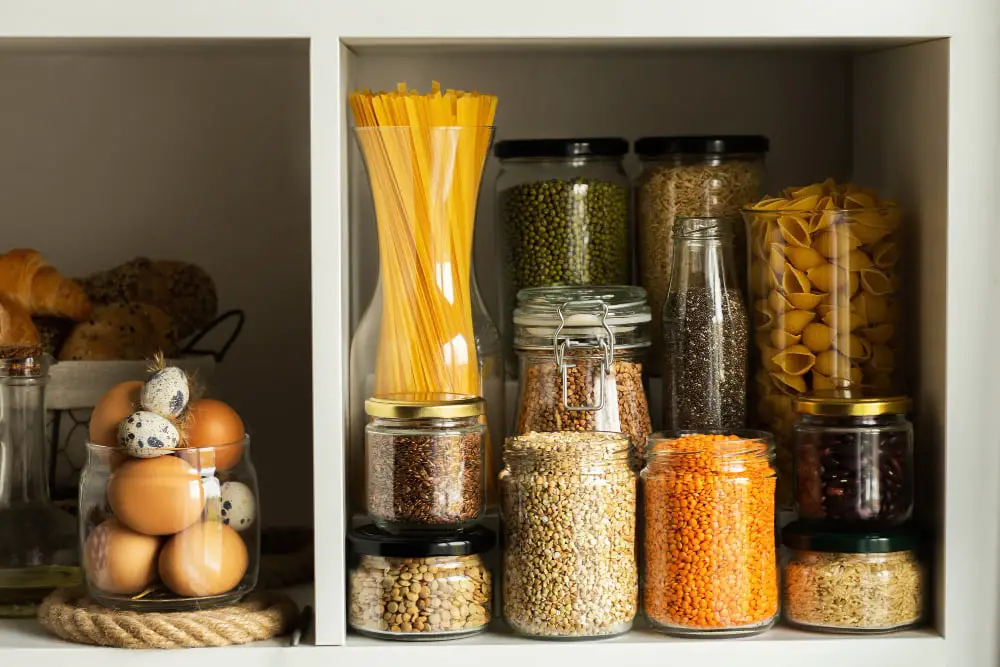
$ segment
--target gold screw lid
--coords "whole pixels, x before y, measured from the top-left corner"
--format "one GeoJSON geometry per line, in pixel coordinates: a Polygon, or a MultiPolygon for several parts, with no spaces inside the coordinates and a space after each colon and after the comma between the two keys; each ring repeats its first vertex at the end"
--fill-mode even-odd
{"type": "Polygon", "coordinates": [[[794,408],[797,413],[819,416],[832,417],[866,417],[893,414],[905,414],[911,409],[911,399],[905,396],[868,397],[857,395],[853,395],[849,392],[821,392],[815,394],[798,398],[794,403],[794,408]]]}
{"type": "Polygon", "coordinates": [[[366,412],[370,417],[405,419],[434,418],[452,418],[477,417],[485,412],[485,400],[475,395],[446,393],[397,393],[373,396],[365,401],[366,412]]]}

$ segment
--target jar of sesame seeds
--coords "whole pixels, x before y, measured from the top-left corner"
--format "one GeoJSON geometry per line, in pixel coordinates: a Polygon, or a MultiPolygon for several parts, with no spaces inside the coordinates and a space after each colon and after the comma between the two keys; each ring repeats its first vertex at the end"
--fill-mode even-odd
{"type": "Polygon", "coordinates": [[[485,426],[480,419],[484,412],[485,402],[477,396],[454,394],[388,394],[366,400],[366,412],[372,420],[366,431],[367,511],[374,524],[389,533],[459,530],[473,526],[483,514],[485,503],[485,426]]]}
{"type": "Polygon", "coordinates": [[[757,431],[727,432],[680,432],[652,434],[648,440],[648,464],[641,474],[644,509],[643,609],[652,628],[677,636],[733,636],[754,634],[770,628],[777,618],[779,604],[775,531],[775,483],[773,439],[769,433],[757,431]]]}

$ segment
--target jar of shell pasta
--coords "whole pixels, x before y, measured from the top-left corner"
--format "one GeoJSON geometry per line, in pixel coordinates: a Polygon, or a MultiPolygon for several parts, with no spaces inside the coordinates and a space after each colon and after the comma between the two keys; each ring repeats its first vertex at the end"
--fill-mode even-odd
{"type": "Polygon", "coordinates": [[[794,420],[793,397],[817,391],[866,388],[884,395],[896,388],[895,373],[898,367],[897,332],[900,321],[897,265],[900,253],[895,233],[902,218],[897,204],[881,198],[871,189],[828,181],[784,190],[780,196],[766,198],[743,210],[748,227],[750,252],[749,292],[754,323],[752,360],[756,366],[753,392],[755,396],[754,425],[776,434],[780,500],[786,505],[791,499],[791,436],[794,420]]]}
{"type": "Polygon", "coordinates": [[[914,533],[902,530],[856,533],[829,532],[797,521],[783,530],[783,542],[791,551],[791,557],[783,572],[783,614],[788,623],[805,629],[847,633],[881,633],[901,630],[921,624],[924,614],[925,590],[925,572],[917,556],[918,538],[914,533]]]}
{"type": "Polygon", "coordinates": [[[492,576],[482,557],[495,545],[495,534],[485,528],[477,527],[447,536],[412,538],[387,534],[370,525],[349,531],[348,538],[352,560],[349,576],[349,626],[360,633],[382,639],[415,640],[438,640],[459,638],[483,632],[490,622],[492,599],[492,576]]]}
{"type": "MultiPolygon", "coordinates": [[[[642,171],[636,184],[638,257],[642,286],[648,291],[652,312],[652,359],[659,359],[661,346],[661,309],[666,297],[672,271],[673,227],[677,217],[715,217],[738,216],[741,209],[761,196],[765,173],[765,156],[769,149],[769,141],[765,136],[745,135],[646,137],[635,141],[634,148],[641,161],[642,171]]],[[[741,227],[735,240],[737,276],[745,276],[746,236],[741,227]]],[[[652,364],[650,375],[660,376],[659,364],[652,364]]]]}

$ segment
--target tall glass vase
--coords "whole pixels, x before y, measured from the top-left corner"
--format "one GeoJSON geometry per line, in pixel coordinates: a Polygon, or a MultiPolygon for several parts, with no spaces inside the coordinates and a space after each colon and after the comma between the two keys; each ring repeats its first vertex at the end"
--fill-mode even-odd
{"type": "Polygon", "coordinates": [[[484,162],[494,133],[492,127],[363,127],[355,130],[369,179],[375,207],[379,249],[379,279],[376,292],[357,329],[351,348],[350,373],[350,464],[352,497],[357,508],[364,507],[364,401],[374,394],[428,392],[475,394],[486,398],[490,445],[487,449],[489,494],[492,501],[499,446],[503,441],[503,373],[498,330],[487,313],[477,287],[472,262],[475,213],[484,162]]]}

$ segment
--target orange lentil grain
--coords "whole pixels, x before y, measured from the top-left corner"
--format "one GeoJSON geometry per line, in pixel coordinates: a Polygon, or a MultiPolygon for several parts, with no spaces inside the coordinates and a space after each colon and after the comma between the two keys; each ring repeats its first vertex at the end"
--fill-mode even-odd
{"type": "Polygon", "coordinates": [[[748,628],[769,623],[778,612],[778,590],[774,522],[776,477],[770,464],[770,454],[764,441],[722,435],[694,434],[667,440],[649,440],[652,455],[643,475],[645,554],[643,608],[652,624],[682,630],[718,630],[748,628]]]}

